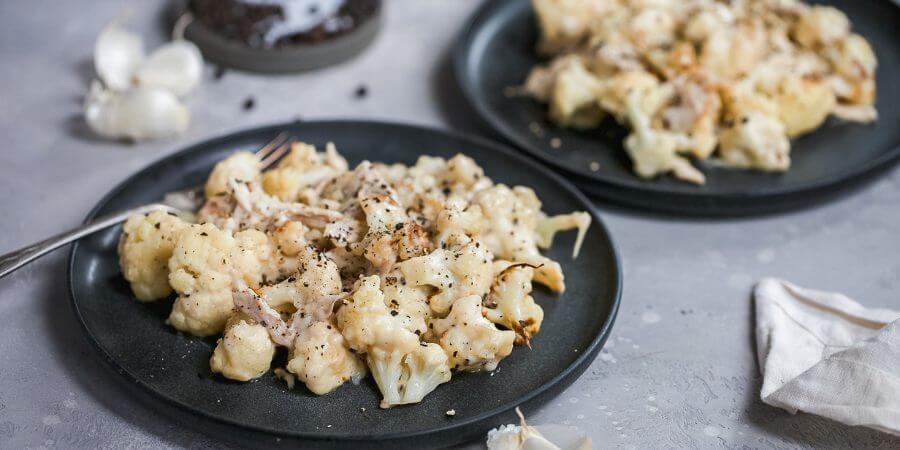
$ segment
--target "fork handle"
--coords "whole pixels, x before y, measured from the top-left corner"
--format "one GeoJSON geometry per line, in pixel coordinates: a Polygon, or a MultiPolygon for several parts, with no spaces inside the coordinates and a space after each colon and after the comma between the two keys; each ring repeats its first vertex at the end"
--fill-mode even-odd
{"type": "Polygon", "coordinates": [[[6,254],[0,257],[0,278],[5,276],[32,261],[60,247],[83,237],[124,221],[133,214],[144,214],[156,210],[174,211],[174,209],[161,204],[150,204],[124,211],[103,216],[81,226],[6,254]]]}

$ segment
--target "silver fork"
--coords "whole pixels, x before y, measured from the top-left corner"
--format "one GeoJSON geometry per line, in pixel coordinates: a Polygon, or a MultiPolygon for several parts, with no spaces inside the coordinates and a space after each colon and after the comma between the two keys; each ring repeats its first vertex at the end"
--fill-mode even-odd
{"type": "MultiPolygon", "coordinates": [[[[144,214],[158,210],[174,213],[186,210],[196,210],[203,202],[203,185],[184,190],[167,193],[162,201],[99,217],[79,227],[0,256],[0,278],[5,276],[32,261],[58,248],[83,237],[122,222],[134,214],[144,214]]],[[[260,160],[262,169],[266,170],[270,168],[286,154],[290,148],[290,139],[286,134],[281,133],[255,153],[260,160]]]]}

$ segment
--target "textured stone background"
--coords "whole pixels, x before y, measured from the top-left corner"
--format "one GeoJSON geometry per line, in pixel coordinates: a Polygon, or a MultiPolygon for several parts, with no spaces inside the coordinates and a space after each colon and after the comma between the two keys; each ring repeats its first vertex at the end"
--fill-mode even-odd
{"type": "MultiPolygon", "coordinates": [[[[806,286],[844,292],[871,306],[896,307],[900,284],[899,233],[900,169],[895,168],[877,181],[826,206],[784,215],[744,220],[696,220],[655,216],[599,204],[621,250],[625,272],[625,293],[619,317],[608,346],[578,382],[530,418],[532,422],[570,424],[588,431],[600,448],[726,447],[730,448],[851,447],[899,448],[900,441],[866,429],[848,427],[805,414],[793,416],[758,402],[760,381],[753,351],[750,288],[760,276],[777,275],[806,286]]],[[[166,154],[213,135],[291,118],[378,118],[488,133],[472,121],[450,77],[447,51],[476,1],[390,0],[384,30],[372,47],[357,60],[328,70],[299,76],[266,77],[230,72],[215,83],[209,66],[205,82],[188,100],[195,120],[187,134],[173,141],[127,146],[95,140],[82,124],[80,102],[92,73],[91,56],[95,36],[108,21],[130,8],[133,26],[153,45],[166,38],[160,19],[164,1],[0,1],[0,134],[4,141],[0,156],[0,251],[10,250],[78,224],[97,199],[131,173],[166,154]],[[353,90],[363,82],[370,93],[362,102],[353,98],[353,90]],[[241,104],[252,95],[257,106],[247,113],[241,104]]],[[[224,447],[224,443],[182,427],[129,398],[99,365],[70,310],[65,289],[65,251],[60,251],[0,281],[0,447],[63,448],[224,447]]]]}

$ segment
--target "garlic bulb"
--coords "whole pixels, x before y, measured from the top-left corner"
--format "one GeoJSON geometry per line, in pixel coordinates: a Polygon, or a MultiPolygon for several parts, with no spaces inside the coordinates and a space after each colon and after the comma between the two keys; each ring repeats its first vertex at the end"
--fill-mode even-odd
{"type": "Polygon", "coordinates": [[[134,72],[133,80],[138,85],[160,87],[168,90],[180,97],[184,96],[196,87],[201,78],[203,66],[202,56],[197,46],[187,40],[176,40],[160,47],[152,53],[148,57],[134,72]]]}
{"type": "Polygon", "coordinates": [[[93,83],[84,103],[84,114],[89,127],[101,136],[117,139],[143,140],[161,138],[179,134],[185,131],[190,121],[190,114],[178,98],[185,96],[199,84],[202,75],[203,61],[200,51],[194,44],[179,38],[160,47],[146,57],[141,36],[121,28],[120,21],[112,21],[100,34],[95,45],[95,68],[100,80],[93,83]]]}
{"type": "Polygon", "coordinates": [[[119,21],[113,21],[102,30],[95,44],[94,55],[95,71],[108,88],[119,90],[126,90],[132,83],[132,75],[137,68],[144,59],[144,46],[142,38],[138,35],[121,28],[119,21]]]}
{"type": "Polygon", "coordinates": [[[591,450],[592,443],[590,438],[570,428],[551,425],[539,427],[528,426],[520,409],[516,407],[516,412],[520,419],[520,425],[503,425],[488,432],[486,445],[489,450],[591,450]],[[540,432],[540,428],[545,428],[551,433],[546,433],[555,439],[551,440],[540,432]]]}
{"type": "Polygon", "coordinates": [[[136,141],[166,137],[182,133],[186,130],[190,120],[190,114],[173,93],[161,88],[149,86],[139,86],[123,92],[103,88],[96,80],[92,85],[84,105],[85,116],[88,124],[96,132],[105,137],[117,139],[130,139],[136,141]]]}

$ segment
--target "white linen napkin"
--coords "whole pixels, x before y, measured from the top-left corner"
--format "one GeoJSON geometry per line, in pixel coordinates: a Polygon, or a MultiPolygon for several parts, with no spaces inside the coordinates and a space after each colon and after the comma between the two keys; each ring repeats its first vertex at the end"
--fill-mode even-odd
{"type": "Polygon", "coordinates": [[[866,308],[844,295],[801,288],[783,280],[766,277],[755,287],[756,335],[758,359],[763,378],[761,397],[763,402],[786,410],[793,414],[798,410],[823,416],[846,424],[866,426],[900,436],[900,319],[900,312],[883,309],[866,308]]]}

